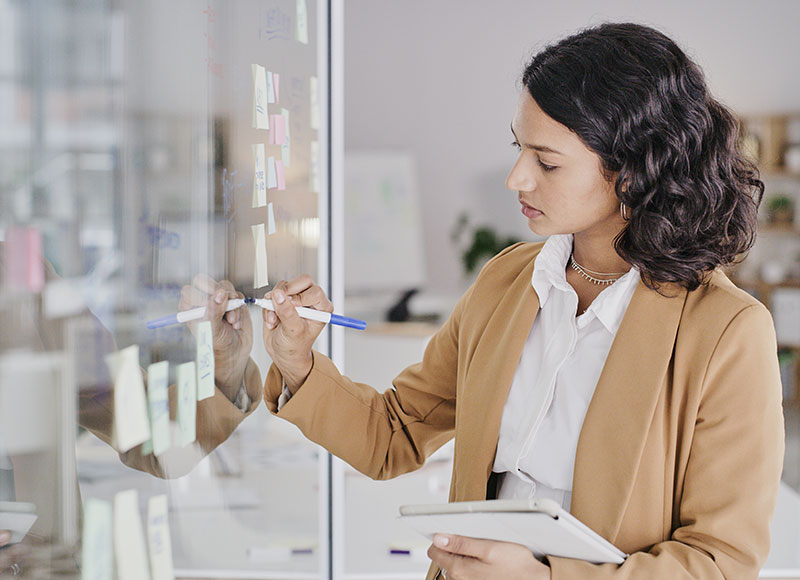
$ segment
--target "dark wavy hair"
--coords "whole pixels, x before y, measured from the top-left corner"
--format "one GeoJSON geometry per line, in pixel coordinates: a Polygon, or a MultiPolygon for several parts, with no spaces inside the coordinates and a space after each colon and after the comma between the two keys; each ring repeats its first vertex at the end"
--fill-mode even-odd
{"type": "Polygon", "coordinates": [[[755,241],[758,207],[765,191],[757,169],[740,151],[739,124],[729,110],[710,95],[702,71],[671,39],[653,28],[633,23],[607,23],[581,31],[543,49],[527,64],[521,81],[544,113],[576,133],[586,146],[600,157],[605,175],[610,181],[616,173],[615,190],[619,200],[627,206],[628,222],[614,242],[617,254],[640,270],[644,284],[657,291],[662,283],[675,283],[692,291],[702,284],[716,267],[734,263],[755,241]]]}

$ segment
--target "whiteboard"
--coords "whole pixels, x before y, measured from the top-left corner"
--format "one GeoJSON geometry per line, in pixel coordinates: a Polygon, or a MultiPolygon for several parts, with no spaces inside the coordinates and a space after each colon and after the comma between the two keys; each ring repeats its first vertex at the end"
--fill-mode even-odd
{"type": "Polygon", "coordinates": [[[352,293],[404,289],[421,286],[425,284],[425,259],[420,198],[415,158],[409,153],[400,151],[353,151],[345,154],[345,278],[347,291],[352,293]]]}

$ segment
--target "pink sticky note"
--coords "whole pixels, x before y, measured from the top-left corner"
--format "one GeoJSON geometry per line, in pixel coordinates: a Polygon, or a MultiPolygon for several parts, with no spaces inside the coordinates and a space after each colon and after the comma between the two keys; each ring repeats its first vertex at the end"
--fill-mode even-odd
{"type": "Polygon", "coordinates": [[[285,168],[284,164],[282,160],[275,160],[275,164],[277,180],[277,186],[278,190],[286,190],[285,177],[285,168]]]}
{"type": "Polygon", "coordinates": [[[274,102],[277,103],[279,102],[279,74],[277,73],[273,73],[273,77],[274,97],[274,102]]]}
{"type": "Polygon", "coordinates": [[[11,227],[6,231],[5,252],[5,275],[6,283],[10,288],[35,292],[41,291],[44,285],[45,277],[44,261],[42,251],[42,234],[36,227],[11,227]]]}
{"type": "Polygon", "coordinates": [[[285,145],[287,140],[286,137],[286,118],[282,115],[270,115],[270,144],[285,145]]]}

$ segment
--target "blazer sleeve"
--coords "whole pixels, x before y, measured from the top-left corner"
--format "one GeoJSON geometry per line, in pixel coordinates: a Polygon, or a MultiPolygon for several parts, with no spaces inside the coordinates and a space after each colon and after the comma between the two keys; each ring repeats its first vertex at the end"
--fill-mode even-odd
{"type": "Polygon", "coordinates": [[[373,479],[388,479],[422,467],[427,457],[454,436],[456,386],[458,367],[458,342],[459,326],[471,289],[458,302],[447,321],[428,343],[422,361],[407,368],[394,379],[392,387],[382,393],[371,386],[353,381],[341,374],[330,359],[314,351],[312,370],[304,383],[278,411],[277,402],[282,390],[282,375],[273,363],[268,373],[264,387],[264,399],[270,412],[295,424],[307,437],[373,479]]]}
{"type": "Polygon", "coordinates": [[[684,494],[679,500],[678,522],[669,540],[656,544],[649,551],[633,553],[622,565],[597,565],[561,558],[549,558],[553,580],[586,579],[633,580],[643,578],[674,580],[756,579],[769,551],[769,525],[775,505],[781,475],[784,445],[782,398],[775,334],[770,313],[760,303],[743,309],[734,317],[720,337],[707,367],[685,477],[684,494]]]}

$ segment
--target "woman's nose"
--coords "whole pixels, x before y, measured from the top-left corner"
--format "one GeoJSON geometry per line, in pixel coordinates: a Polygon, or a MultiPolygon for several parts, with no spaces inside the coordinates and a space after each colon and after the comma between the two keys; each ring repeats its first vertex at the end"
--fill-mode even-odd
{"type": "Polygon", "coordinates": [[[520,156],[511,169],[506,180],[506,187],[513,191],[532,191],[536,186],[535,178],[532,171],[528,169],[523,161],[522,156],[520,156]]]}

